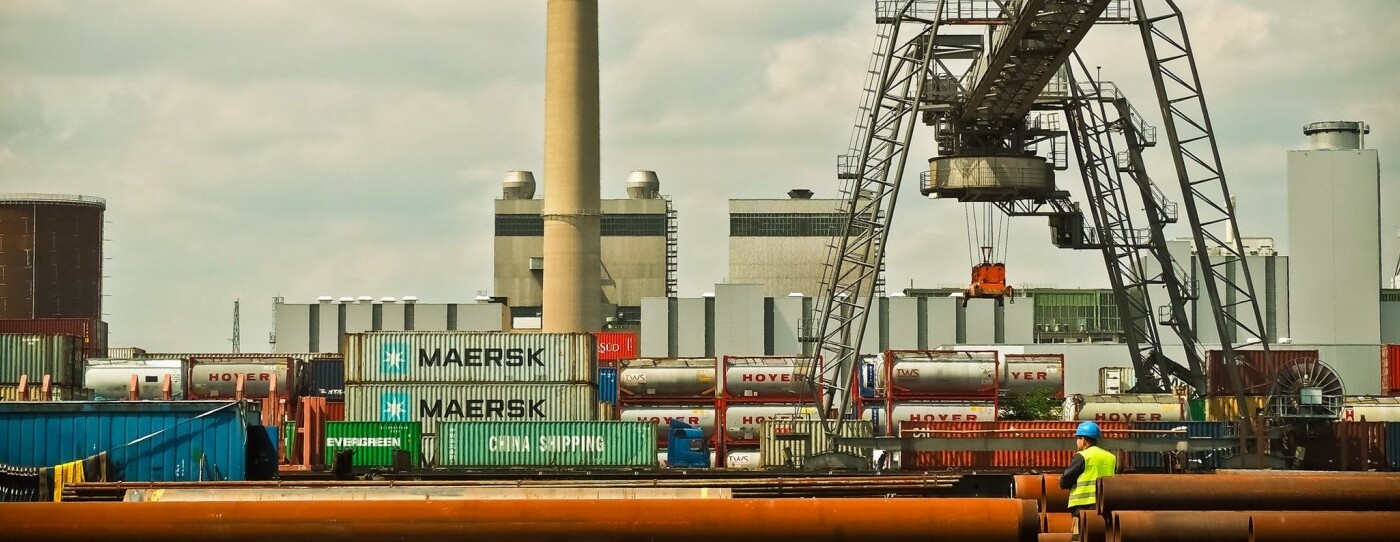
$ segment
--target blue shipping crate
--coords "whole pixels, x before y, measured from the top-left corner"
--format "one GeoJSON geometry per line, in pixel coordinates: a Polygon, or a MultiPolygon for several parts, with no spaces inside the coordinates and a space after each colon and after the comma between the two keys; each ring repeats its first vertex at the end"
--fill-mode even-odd
{"type": "Polygon", "coordinates": [[[616,405],[618,400],[618,369],[609,367],[598,367],[597,379],[598,401],[605,402],[616,405]]]}
{"type": "Polygon", "coordinates": [[[344,363],[342,359],[330,358],[311,359],[306,365],[307,385],[307,394],[314,397],[325,397],[328,401],[335,402],[344,401],[344,363]]]}
{"type": "Polygon", "coordinates": [[[107,451],[114,469],[108,479],[124,481],[241,481],[247,479],[249,426],[260,423],[260,407],[255,403],[223,401],[133,402],[0,402],[0,434],[6,435],[0,446],[0,463],[18,466],[46,467],[86,458],[107,451]]]}
{"type": "MultiPolygon", "coordinates": [[[[1226,422],[1181,421],[1179,422],[1133,422],[1132,429],[1139,431],[1165,431],[1184,427],[1188,437],[1211,438],[1225,438],[1233,434],[1226,422]]],[[[1187,453],[1185,469],[1190,471],[1211,470],[1219,468],[1222,458],[1229,450],[1219,450],[1217,451],[1193,452],[1187,453]]],[[[1139,471],[1161,471],[1166,467],[1161,452],[1134,452],[1132,456],[1132,466],[1139,471]]],[[[1139,434],[1137,438],[1152,438],[1147,434],[1139,434]]],[[[1160,438],[1171,438],[1171,435],[1163,434],[1160,438]]]]}

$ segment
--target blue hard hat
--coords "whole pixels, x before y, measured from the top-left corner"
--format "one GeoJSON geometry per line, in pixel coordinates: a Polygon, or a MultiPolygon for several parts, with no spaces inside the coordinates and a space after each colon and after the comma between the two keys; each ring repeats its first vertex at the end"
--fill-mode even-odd
{"type": "Polygon", "coordinates": [[[1101,438],[1102,433],[1098,425],[1092,421],[1085,421],[1078,425],[1075,435],[1077,437],[1085,437],[1097,440],[1101,438]]]}

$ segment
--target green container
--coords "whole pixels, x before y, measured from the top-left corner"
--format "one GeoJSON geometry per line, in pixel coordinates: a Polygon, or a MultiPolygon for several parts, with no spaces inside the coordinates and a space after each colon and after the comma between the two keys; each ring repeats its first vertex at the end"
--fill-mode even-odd
{"type": "Polygon", "coordinates": [[[326,444],[325,457],[328,464],[332,463],[336,450],[354,449],[352,465],[356,467],[393,467],[393,450],[405,450],[409,452],[411,465],[416,467],[421,457],[422,430],[420,422],[359,422],[338,421],[326,423],[326,444]]]}
{"type": "Polygon", "coordinates": [[[539,467],[651,468],[657,464],[656,426],[653,422],[630,421],[558,421],[554,422],[440,422],[437,427],[437,465],[447,467],[491,468],[539,467]]]}
{"type": "Polygon", "coordinates": [[[1197,399],[1188,399],[1188,420],[1193,421],[1206,421],[1206,403],[1204,398],[1199,398],[1197,399]]]}

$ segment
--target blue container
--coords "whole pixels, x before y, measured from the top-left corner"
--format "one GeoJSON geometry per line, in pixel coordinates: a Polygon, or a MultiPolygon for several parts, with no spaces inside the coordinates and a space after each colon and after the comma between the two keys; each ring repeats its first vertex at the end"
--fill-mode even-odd
{"type": "Polygon", "coordinates": [[[306,394],[313,397],[324,397],[331,402],[344,402],[344,385],[345,381],[343,360],[330,358],[311,359],[306,365],[307,385],[306,394]]]}
{"type": "Polygon", "coordinates": [[[616,405],[618,401],[618,369],[610,367],[599,367],[597,371],[597,379],[598,401],[605,402],[616,405]]]}
{"type": "Polygon", "coordinates": [[[279,461],[278,445],[280,428],[276,426],[266,426],[257,425],[248,427],[248,457],[247,480],[275,480],[278,471],[279,461]]]}
{"type": "MultiPolygon", "coordinates": [[[[1181,422],[1133,422],[1131,429],[1141,431],[1163,431],[1186,427],[1188,437],[1221,438],[1232,436],[1233,432],[1226,422],[1183,421],[1181,422]]],[[[1193,452],[1187,453],[1185,469],[1190,471],[1213,470],[1219,468],[1226,451],[1215,451],[1193,452]]],[[[1132,466],[1138,471],[1152,472],[1164,470],[1165,466],[1162,454],[1158,452],[1133,452],[1132,457],[1132,466]]],[[[1136,438],[1153,438],[1148,434],[1139,434],[1136,438]]],[[[1164,434],[1159,438],[1171,438],[1171,436],[1164,434]]]]}
{"type": "Polygon", "coordinates": [[[1387,422],[1385,430],[1385,445],[1388,463],[1391,471],[1400,471],[1400,423],[1394,422],[1387,422]]]}
{"type": "Polygon", "coordinates": [[[109,479],[125,481],[239,481],[247,479],[249,428],[259,422],[260,408],[256,403],[221,401],[186,401],[172,402],[141,401],[137,402],[0,402],[0,463],[18,466],[46,467],[86,458],[107,451],[115,472],[109,473],[109,479]]]}

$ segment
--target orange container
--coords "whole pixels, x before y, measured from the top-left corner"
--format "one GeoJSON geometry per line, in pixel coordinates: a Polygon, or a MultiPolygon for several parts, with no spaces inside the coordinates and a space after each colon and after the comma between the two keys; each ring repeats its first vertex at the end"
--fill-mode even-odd
{"type": "MultiPolygon", "coordinates": [[[[1067,467],[1072,460],[1074,452],[1070,450],[933,451],[919,451],[905,450],[902,454],[902,468],[924,470],[959,469],[979,469],[1017,471],[1061,470],[1067,467]]],[[[1000,421],[996,422],[901,422],[899,434],[904,437],[972,438],[987,437],[1011,439],[1020,438],[1071,438],[1079,421],[1000,421]]],[[[1130,424],[1125,422],[1099,422],[1107,438],[1127,438],[1129,434],[1121,432],[1130,429],[1130,424]]],[[[1117,451],[1119,471],[1128,470],[1131,454],[1125,451],[1117,451]]]]}

